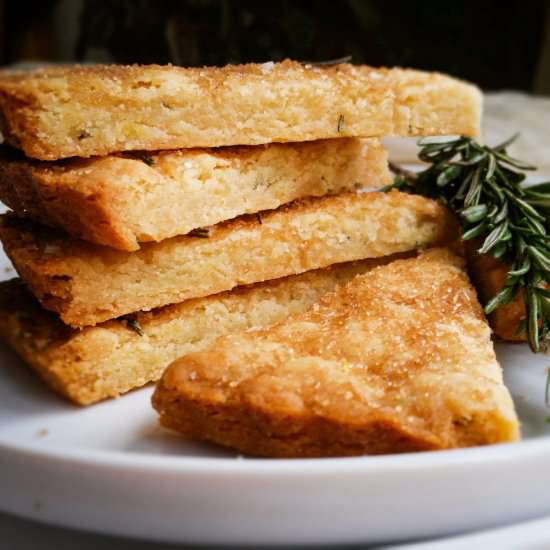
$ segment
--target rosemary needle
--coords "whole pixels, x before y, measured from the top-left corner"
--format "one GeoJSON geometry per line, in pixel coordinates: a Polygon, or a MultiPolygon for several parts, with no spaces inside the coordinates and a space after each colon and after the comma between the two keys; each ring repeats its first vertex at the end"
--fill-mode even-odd
{"type": "Polygon", "coordinates": [[[144,153],[140,153],[139,155],[138,153],[138,158],[144,162],[146,164],[151,167],[155,165],[155,163],[154,159],[150,156],[144,153]]]}
{"type": "MultiPolygon", "coordinates": [[[[397,189],[439,199],[457,215],[462,225],[462,240],[480,239],[481,245],[478,252],[504,261],[510,266],[502,288],[484,306],[485,313],[489,314],[497,308],[508,304],[522,294],[527,318],[518,327],[518,334],[526,333],[527,340],[534,353],[545,347],[550,333],[550,217],[550,182],[529,186],[524,186],[525,170],[535,170],[535,167],[511,157],[505,151],[517,136],[494,147],[485,146],[468,137],[445,139],[436,138],[420,140],[421,149],[418,157],[431,166],[416,174],[394,166],[395,182],[384,190],[397,189]]],[[[550,394],[550,380],[547,387],[550,394]]]]}
{"type": "Polygon", "coordinates": [[[315,67],[332,66],[351,62],[352,56],[348,55],[342,57],[330,60],[318,61],[302,61],[301,64],[303,65],[315,67]]]}
{"type": "Polygon", "coordinates": [[[138,320],[134,317],[130,315],[124,315],[126,316],[119,317],[119,319],[125,322],[128,328],[132,330],[138,334],[139,336],[143,336],[144,334],[141,326],[138,320]]]}
{"type": "Polygon", "coordinates": [[[206,238],[210,237],[210,232],[208,228],[196,228],[187,233],[187,236],[194,237],[202,238],[206,238]]]}

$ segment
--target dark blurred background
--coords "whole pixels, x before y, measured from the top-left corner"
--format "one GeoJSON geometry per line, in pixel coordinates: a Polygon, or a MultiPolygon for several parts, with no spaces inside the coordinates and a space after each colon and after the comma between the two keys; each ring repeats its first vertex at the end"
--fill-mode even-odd
{"type": "Polygon", "coordinates": [[[434,1],[362,0],[156,0],[0,0],[0,63],[4,65],[28,61],[89,61],[131,63],[173,63],[181,65],[222,65],[226,63],[277,60],[287,57],[302,60],[318,61],[352,55],[353,62],[377,65],[399,65],[446,72],[475,82],[487,90],[508,88],[550,94],[550,0],[529,0],[510,2],[491,0],[434,1]]]}

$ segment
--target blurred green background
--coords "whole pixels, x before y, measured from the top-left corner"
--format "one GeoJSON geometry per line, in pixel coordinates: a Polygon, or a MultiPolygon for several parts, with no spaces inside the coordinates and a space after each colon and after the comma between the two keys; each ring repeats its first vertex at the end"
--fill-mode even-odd
{"type": "Polygon", "coordinates": [[[443,71],[475,82],[487,90],[510,88],[550,94],[550,0],[531,0],[520,2],[505,2],[493,0],[434,1],[361,0],[276,0],[263,2],[247,0],[0,0],[0,63],[4,65],[25,61],[90,61],[132,63],[172,63],[190,66],[255,61],[278,60],[287,57],[302,60],[325,60],[352,54],[353,62],[392,66],[397,65],[443,71]]]}

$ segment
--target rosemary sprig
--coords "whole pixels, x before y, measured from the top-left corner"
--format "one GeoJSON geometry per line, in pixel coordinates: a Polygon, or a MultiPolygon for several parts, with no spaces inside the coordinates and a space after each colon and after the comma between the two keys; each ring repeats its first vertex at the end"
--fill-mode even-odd
{"type": "Polygon", "coordinates": [[[492,148],[481,144],[470,138],[439,139],[435,138],[420,140],[421,150],[418,158],[431,165],[425,170],[415,174],[394,166],[396,175],[393,185],[387,187],[439,199],[456,213],[461,223],[463,240],[480,239],[479,254],[489,254],[508,263],[510,267],[503,286],[497,294],[484,305],[485,313],[489,314],[497,308],[508,304],[522,291],[526,317],[518,328],[518,334],[526,333],[532,352],[539,352],[550,335],[550,228],[550,182],[524,186],[525,172],[536,168],[511,157],[505,152],[516,136],[492,148]]]}

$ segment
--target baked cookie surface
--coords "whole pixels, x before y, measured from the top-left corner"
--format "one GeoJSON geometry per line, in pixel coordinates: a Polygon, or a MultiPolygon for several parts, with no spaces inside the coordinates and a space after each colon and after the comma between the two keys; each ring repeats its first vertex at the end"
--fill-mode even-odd
{"type": "Polygon", "coordinates": [[[435,249],[414,259],[400,260],[370,271],[325,297],[309,311],[270,327],[218,338],[208,349],[179,358],[166,370],[152,398],[162,424],[192,438],[212,441],[252,455],[272,457],[312,457],[391,453],[454,448],[513,441],[519,437],[518,420],[491,343],[490,331],[464,268],[463,260],[444,249],[435,249]]]}
{"type": "Polygon", "coordinates": [[[0,283],[0,335],[48,384],[55,391],[81,405],[87,405],[103,399],[114,397],[158,379],[167,365],[181,355],[202,349],[220,336],[232,332],[271,324],[285,319],[290,315],[306,311],[316,303],[323,295],[348,282],[355,276],[379,265],[392,261],[394,257],[342,264],[289,277],[242,287],[223,293],[167,306],[148,312],[138,312],[127,317],[104,322],[99,325],[82,329],[73,329],[62,323],[58,316],[42,308],[20,279],[0,283]]]}
{"type": "Polygon", "coordinates": [[[0,224],[0,236],[5,250],[16,270],[45,308],[59,313],[65,323],[77,327],[90,325],[131,313],[221,292],[238,286],[292,275],[338,263],[385,256],[445,242],[456,237],[456,223],[447,209],[437,202],[418,196],[392,191],[393,192],[345,193],[339,195],[301,200],[273,211],[247,216],[209,228],[207,235],[174,237],[158,243],[146,243],[136,252],[125,252],[75,239],[10,215],[4,215],[0,224]]]}
{"type": "Polygon", "coordinates": [[[388,184],[391,179],[387,163],[387,154],[377,140],[343,139],[310,142],[213,149],[185,149],[174,151],[113,155],[56,162],[38,162],[6,151],[0,158],[0,199],[19,215],[26,215],[49,226],[60,227],[73,236],[126,251],[137,250],[141,242],[158,241],[246,214],[275,208],[300,198],[333,194],[361,187],[375,189],[388,184]]]}
{"type": "Polygon", "coordinates": [[[379,69],[366,66],[343,64],[323,67],[285,61],[280,63],[231,65],[221,68],[185,68],[169,66],[130,66],[58,67],[29,72],[0,73],[0,129],[8,143],[23,150],[28,157],[50,160],[75,156],[87,157],[131,150],[150,150],[308,141],[338,137],[420,136],[457,134],[474,135],[479,133],[481,109],[481,92],[474,86],[442,74],[403,69],[379,69]]]}

